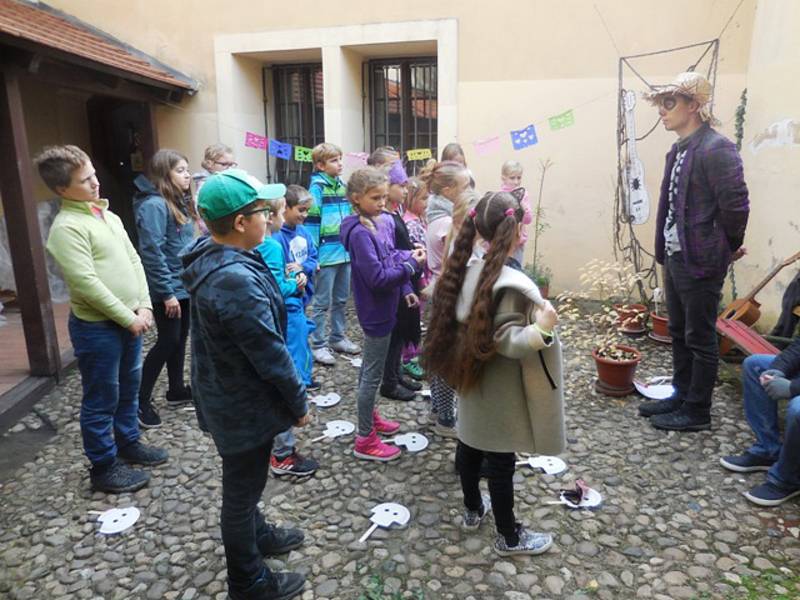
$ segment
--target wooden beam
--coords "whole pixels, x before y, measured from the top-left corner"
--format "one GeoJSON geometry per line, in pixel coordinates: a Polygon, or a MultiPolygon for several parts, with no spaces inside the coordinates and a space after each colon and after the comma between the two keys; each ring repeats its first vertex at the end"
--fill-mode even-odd
{"type": "Polygon", "coordinates": [[[9,243],[31,374],[35,376],[52,376],[58,374],[60,367],[60,358],[54,317],[48,282],[44,250],[38,221],[37,208],[32,186],[32,171],[24,119],[23,105],[17,75],[11,71],[0,70],[0,157],[0,190],[9,238],[9,243]]]}

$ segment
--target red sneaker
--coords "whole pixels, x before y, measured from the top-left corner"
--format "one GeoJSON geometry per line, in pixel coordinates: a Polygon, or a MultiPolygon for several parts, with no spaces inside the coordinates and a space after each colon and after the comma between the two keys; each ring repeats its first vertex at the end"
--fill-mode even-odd
{"type": "Polygon", "coordinates": [[[372,460],[386,462],[399,458],[401,452],[399,448],[395,446],[383,443],[376,433],[374,428],[369,435],[365,437],[357,435],[354,450],[354,456],[367,460],[372,460]]]}
{"type": "Polygon", "coordinates": [[[391,434],[397,432],[400,427],[400,423],[382,418],[377,409],[373,409],[373,427],[376,432],[384,434],[391,434]]]}

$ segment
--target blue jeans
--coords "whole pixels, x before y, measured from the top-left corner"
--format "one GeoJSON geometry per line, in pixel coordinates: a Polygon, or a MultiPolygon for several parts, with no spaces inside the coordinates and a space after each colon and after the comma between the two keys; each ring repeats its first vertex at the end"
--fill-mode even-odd
{"type": "Polygon", "coordinates": [[[275,436],[273,446],[272,454],[277,460],[282,460],[290,456],[294,452],[296,445],[296,438],[293,431],[293,427],[275,436]]]}
{"type": "Polygon", "coordinates": [[[312,302],[312,317],[316,327],[311,336],[311,344],[314,349],[321,348],[340,341],[344,339],[346,326],[345,309],[350,292],[350,284],[351,268],[350,263],[337,264],[339,265],[324,266],[316,273],[314,284],[314,296],[312,302]],[[330,313],[330,334],[326,341],[326,322],[329,311],[330,313]]]}
{"type": "Polygon", "coordinates": [[[135,337],[127,330],[111,321],[89,322],[70,314],[69,321],[69,334],[81,375],[83,394],[80,417],[80,424],[85,454],[95,468],[105,466],[115,461],[118,447],[123,447],[137,441],[140,436],[137,414],[138,410],[138,394],[142,370],[142,336],[135,337]]]}
{"type": "Polygon", "coordinates": [[[776,357],[772,355],[753,355],[746,358],[743,364],[743,375],[744,407],[746,417],[756,437],[756,443],[747,451],[753,455],[775,461],[767,475],[767,481],[781,488],[791,490],[800,489],[800,395],[789,400],[786,413],[786,424],[783,445],[780,440],[778,418],[778,402],[769,397],[759,381],[760,374],[769,369],[776,357]]]}

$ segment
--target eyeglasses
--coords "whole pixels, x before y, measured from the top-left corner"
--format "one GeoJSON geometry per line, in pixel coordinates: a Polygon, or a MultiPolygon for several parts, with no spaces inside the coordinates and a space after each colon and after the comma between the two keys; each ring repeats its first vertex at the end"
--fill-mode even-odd
{"type": "Polygon", "coordinates": [[[269,212],[273,214],[277,214],[277,211],[272,208],[268,206],[264,207],[242,212],[241,215],[248,216],[259,213],[265,213],[269,212]]]}
{"type": "Polygon", "coordinates": [[[214,161],[214,165],[215,164],[223,168],[223,169],[234,168],[238,166],[238,162],[230,162],[214,161]]]}

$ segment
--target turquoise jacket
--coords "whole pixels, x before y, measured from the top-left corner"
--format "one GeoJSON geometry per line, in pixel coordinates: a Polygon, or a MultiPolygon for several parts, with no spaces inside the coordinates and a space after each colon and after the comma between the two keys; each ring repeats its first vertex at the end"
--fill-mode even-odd
{"type": "Polygon", "coordinates": [[[309,188],[313,201],[304,225],[317,247],[319,264],[322,267],[351,262],[348,254],[340,240],[340,229],[343,219],[352,213],[350,204],[346,197],[346,187],[339,177],[333,178],[323,172],[315,171],[311,176],[309,188]]]}

